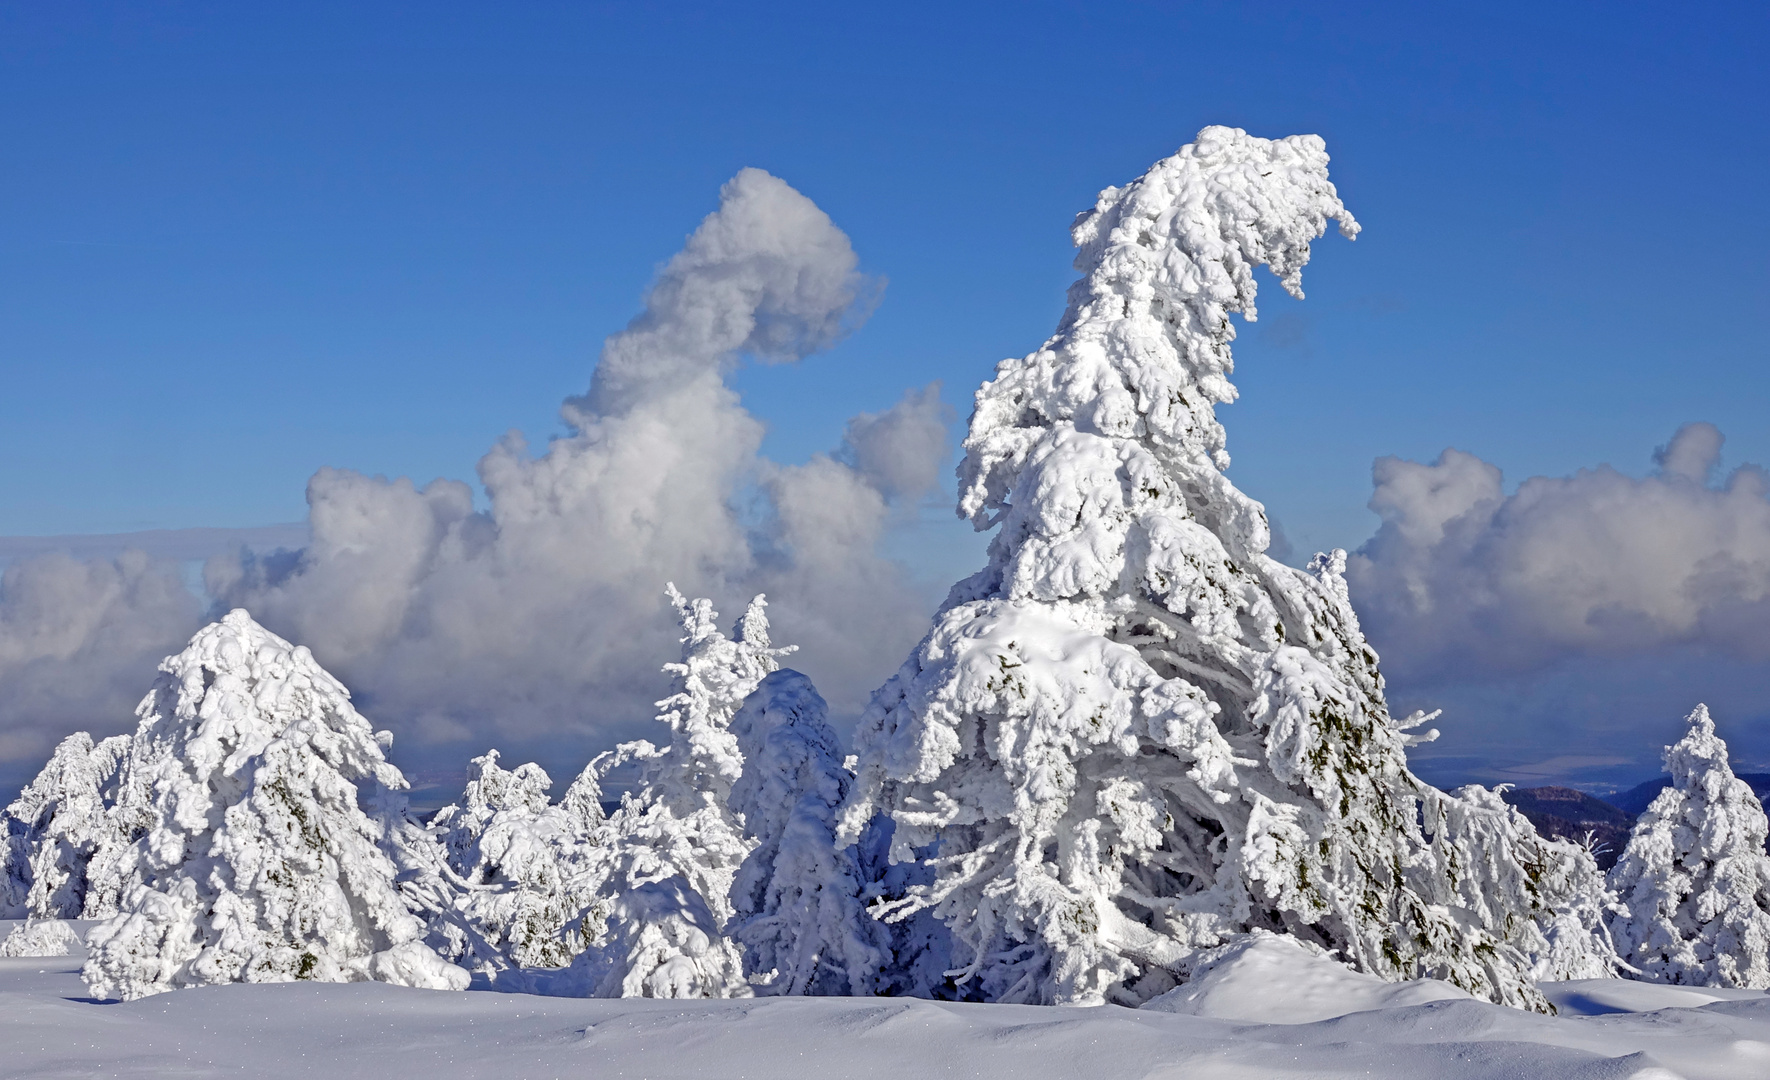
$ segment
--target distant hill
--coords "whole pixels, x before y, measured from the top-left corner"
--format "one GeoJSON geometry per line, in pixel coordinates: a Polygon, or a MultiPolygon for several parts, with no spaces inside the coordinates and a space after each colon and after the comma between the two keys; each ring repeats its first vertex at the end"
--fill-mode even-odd
{"type": "MultiPolygon", "coordinates": [[[[1609,801],[1633,817],[1643,812],[1656,796],[1671,783],[1671,776],[1660,776],[1614,796],[1609,801]]],[[[1770,798],[1770,773],[1736,773],[1737,777],[1749,784],[1761,801],[1770,798]]]]}
{"type": "Polygon", "coordinates": [[[1590,833],[1598,866],[1606,871],[1616,862],[1627,842],[1635,815],[1586,793],[1571,788],[1550,786],[1524,789],[1513,788],[1503,792],[1502,799],[1515,807],[1543,834],[1583,844],[1590,833]]]}

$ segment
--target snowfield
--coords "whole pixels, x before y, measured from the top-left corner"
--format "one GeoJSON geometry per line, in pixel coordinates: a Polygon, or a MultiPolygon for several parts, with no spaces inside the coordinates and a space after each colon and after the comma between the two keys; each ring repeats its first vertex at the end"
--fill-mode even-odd
{"type": "Polygon", "coordinates": [[[1206,1080],[1287,1077],[1475,1078],[1760,1080],[1770,1074],[1770,997],[1760,992],[1587,979],[1544,987],[1562,1014],[1553,1018],[1475,1001],[1446,984],[1385,984],[1271,939],[1242,950],[1184,989],[1194,996],[1179,1013],[1145,1009],[937,1003],[913,999],[779,997],[741,1000],[576,999],[482,992],[425,991],[377,983],[230,985],[181,990],[130,1003],[94,1003],[79,978],[80,956],[0,959],[0,1077],[174,1076],[506,1078],[603,1077],[823,1079],[837,1078],[1016,1077],[1206,1080]],[[1442,1000],[1406,1003],[1399,993],[1446,995],[1442,1000]]]}

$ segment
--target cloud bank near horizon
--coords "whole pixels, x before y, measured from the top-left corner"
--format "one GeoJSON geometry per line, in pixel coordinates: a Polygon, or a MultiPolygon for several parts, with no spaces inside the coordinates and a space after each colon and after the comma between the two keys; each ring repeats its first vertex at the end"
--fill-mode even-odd
{"type": "MultiPolygon", "coordinates": [[[[801,465],[778,465],[759,454],[765,428],[724,381],[741,357],[787,364],[835,344],[867,318],[881,286],[861,273],[849,239],[812,201],[767,172],[746,168],[723,187],[720,203],[658,274],[639,316],[607,341],[587,392],[561,408],[568,432],[535,454],[515,432],[493,447],[477,466],[489,505],[477,511],[469,485],[444,478],[423,486],[326,467],[308,482],[310,541],[297,551],[240,549],[209,559],[202,577],[218,608],[245,607],[269,629],[304,645],[351,687],[365,713],[394,731],[408,760],[493,746],[550,757],[552,767],[577,765],[616,738],[645,732],[666,684],[658,668],[677,656],[677,633],[661,596],[666,581],[714,600],[733,619],[753,593],[768,593],[777,642],[801,645],[794,663],[815,677],[828,698],[853,710],[920,637],[940,592],[879,552],[880,539],[936,486],[951,444],[938,384],[912,390],[888,410],[851,419],[842,445],[801,465]]],[[[31,691],[0,702],[0,757],[39,756],[72,728],[122,729],[155,661],[194,631],[200,615],[174,564],[131,553],[110,561],[48,556],[9,567],[0,604],[0,676],[31,691]]]]}
{"type": "Polygon", "coordinates": [[[1447,705],[1446,743],[1457,746],[1458,714],[1485,719],[1480,736],[1497,750],[1551,752],[1554,746],[1599,745],[1609,760],[1653,767],[1660,744],[1677,734],[1679,717],[1701,699],[1712,705],[1739,753],[1770,755],[1762,689],[1770,680],[1770,473],[1745,463],[1719,476],[1723,434],[1710,423],[1689,423],[1654,453],[1654,471],[1638,479],[1604,465],[1561,478],[1531,477],[1506,495],[1500,469],[1470,453],[1448,448],[1431,464],[1386,457],[1374,463],[1372,508],[1383,520],[1375,536],[1349,559],[1348,577],[1365,630],[1379,651],[1399,704],[1447,705]]]}
{"type": "MultiPolygon", "coordinates": [[[[327,467],[308,482],[309,521],[256,535],[205,564],[204,585],[219,607],[244,606],[273,631],[305,645],[352,688],[364,713],[397,733],[396,757],[407,765],[455,767],[490,745],[568,771],[616,739],[646,733],[678,636],[660,595],[665,581],[714,600],[732,618],[756,591],[769,594],[777,641],[802,646],[792,665],[812,675],[835,708],[853,714],[921,636],[946,581],[923,582],[881,547],[938,486],[952,419],[935,386],[910,390],[890,408],[850,419],[840,446],[799,465],[782,465],[761,456],[763,428],[725,381],[741,358],[788,364],[836,343],[866,320],[880,288],[860,273],[850,241],[810,200],[766,172],[745,169],[722,189],[721,202],[660,272],[639,315],[607,341],[587,391],[561,407],[568,432],[534,453],[514,432],[488,451],[477,467],[488,505],[478,510],[468,484],[442,478],[424,486],[327,467]]],[[[1446,778],[1525,779],[1479,763],[1559,760],[1548,780],[1607,765],[1642,773],[1693,703],[1708,700],[1739,753],[1770,761],[1770,736],[1760,695],[1770,672],[1770,482],[1755,464],[1719,476],[1722,433],[1701,422],[1680,428],[1641,479],[1602,465],[1565,478],[1531,477],[1507,495],[1498,467],[1454,448],[1428,463],[1378,459],[1370,505],[1383,524],[1348,563],[1354,602],[1382,658],[1397,711],[1446,706],[1445,739],[1420,753],[1465,762],[1446,778]]],[[[117,554],[116,537],[45,555],[42,539],[0,540],[0,671],[0,772],[34,769],[69,730],[124,731],[160,657],[179,648],[205,616],[180,563],[216,537],[179,531],[117,554]]]]}

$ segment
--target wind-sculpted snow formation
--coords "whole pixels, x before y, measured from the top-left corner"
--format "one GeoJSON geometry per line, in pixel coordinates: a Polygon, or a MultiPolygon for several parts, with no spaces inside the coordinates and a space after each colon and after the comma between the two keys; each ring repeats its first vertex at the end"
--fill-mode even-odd
{"type": "Polygon", "coordinates": [[[95,743],[86,732],[78,732],[63,739],[42,771],[0,815],[0,838],[5,846],[0,851],[0,918],[68,919],[105,917],[114,913],[114,890],[88,888],[89,870],[96,854],[102,867],[119,842],[108,808],[115,799],[118,764],[128,739],[120,735],[95,743]]]}
{"type": "Polygon", "coordinates": [[[1603,974],[1613,956],[1598,927],[1603,882],[1587,852],[1539,837],[1522,818],[1482,791],[1445,795],[1413,777],[1405,760],[1413,725],[1389,716],[1377,663],[1348,600],[1342,552],[1319,556],[1306,573],[1271,560],[1264,508],[1232,486],[1215,405],[1233,400],[1230,314],[1255,318],[1255,268],[1264,264],[1299,299],[1301,270],[1330,220],[1350,239],[1360,229],[1326,177],[1328,157],[1317,136],[1264,140],[1214,126],[1126,187],[1108,188],[1072,228],[1080,272],[1056,335],[1026,358],[1005,360],[978,393],[961,466],[961,512],[995,535],[987,568],[955,586],[928,636],[873,700],[857,732],[858,782],[841,818],[844,843],[888,818],[894,862],[923,861],[932,879],[887,898],[878,910],[889,919],[930,911],[952,931],[949,979],[916,992],[1002,1002],[1139,1003],[1175,987],[1198,952],[1258,928],[1288,933],[1337,951],[1358,969],[1391,980],[1435,976],[1495,1002],[1548,1009],[1532,979],[1603,974]]]}
{"type": "Polygon", "coordinates": [[[631,760],[641,764],[640,780],[607,820],[589,873],[595,890],[582,933],[594,943],[574,960],[571,971],[555,986],[561,991],[601,997],[731,997],[751,994],[738,948],[722,932],[735,913],[730,897],[734,875],[752,848],[730,806],[731,788],[742,772],[743,758],[730,727],[733,715],[789,649],[771,647],[763,596],[754,598],[729,639],[718,630],[710,600],[686,601],[672,585],[667,589],[684,631],[681,662],[666,665],[676,692],[659,703],[659,720],[670,727],[671,740],[662,750],[645,741],[625,744],[591,763],[598,775],[631,760]]]}
{"type": "Polygon", "coordinates": [[[587,770],[554,806],[547,793],[552,781],[540,766],[530,762],[508,771],[498,766],[496,750],[472,760],[462,803],[443,808],[432,821],[457,887],[456,923],[464,923],[499,951],[495,957],[477,955],[460,935],[447,944],[450,956],[493,975],[506,968],[554,968],[566,966],[585,946],[578,917],[593,898],[580,893],[582,867],[603,817],[594,775],[587,770]]]}
{"type": "Polygon", "coordinates": [[[890,961],[890,931],[866,911],[856,849],[836,844],[835,813],[849,792],[853,775],[844,767],[836,734],[827,721],[827,704],[804,674],[784,668],[766,677],[731,722],[743,757],[742,773],[731,789],[731,808],[755,846],[738,870],[730,893],[736,914],[728,935],[742,946],[751,980],[762,994],[865,995],[878,992],[877,974],[890,961]]]}
{"type": "Polygon", "coordinates": [[[378,980],[422,987],[464,989],[468,976],[422,943],[423,923],[408,911],[394,883],[394,867],[379,844],[379,827],[359,808],[356,781],[401,790],[405,779],[384,757],[382,740],[350,704],[347,690],[317,665],[306,649],[277,638],[237,609],[198,633],[183,652],[164,661],[157,683],[136,711],[141,721],[122,763],[125,793],[118,807],[137,815],[145,805],[151,825],[124,855],[128,884],[117,915],[91,930],[84,976],[95,995],[133,999],[184,986],[237,982],[378,980]]]}
{"type": "Polygon", "coordinates": [[[1707,707],[1699,704],[1686,720],[1690,730],[1664,753],[1672,782],[1643,813],[1609,879],[1628,909],[1612,926],[1618,950],[1647,979],[1671,984],[1770,989],[1770,858],[1763,853],[1770,822],[1749,785],[1733,776],[1725,742],[1717,735],[1707,707]]]}

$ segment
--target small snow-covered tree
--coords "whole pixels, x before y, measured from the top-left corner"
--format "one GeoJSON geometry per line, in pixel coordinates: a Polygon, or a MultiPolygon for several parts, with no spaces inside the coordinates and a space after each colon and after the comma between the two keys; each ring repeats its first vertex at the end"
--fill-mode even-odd
{"type": "Polygon", "coordinates": [[[62,741],[40,773],[0,815],[4,844],[4,874],[0,878],[0,917],[44,919],[100,918],[108,915],[101,893],[88,902],[88,867],[95,853],[116,846],[109,804],[114,801],[118,763],[129,738],[120,735],[94,743],[89,733],[77,732],[62,741]]]}
{"type": "Polygon", "coordinates": [[[1128,185],[1106,189],[1073,228],[1081,274],[1055,336],[1025,358],[1004,360],[977,395],[961,468],[961,512],[993,536],[988,567],[954,587],[927,638],[871,702],[857,733],[857,783],[841,820],[843,842],[891,822],[891,860],[922,865],[931,877],[880,905],[888,919],[929,911],[952,932],[949,979],[916,992],[1005,1001],[1137,1004],[1174,986],[1197,951],[1256,928],[1286,932],[1338,951],[1357,968],[1390,979],[1437,976],[1494,1001],[1548,1009],[1531,978],[1546,964],[1601,971],[1608,947],[1589,927],[1557,954],[1546,930],[1562,921],[1556,889],[1601,896],[1598,872],[1502,808],[1437,792],[1407,770],[1408,723],[1389,716],[1377,663],[1350,604],[1339,551],[1301,572],[1266,556],[1270,530],[1262,507],[1233,486],[1215,405],[1233,400],[1230,314],[1255,318],[1255,268],[1266,264],[1294,297],[1313,242],[1333,220],[1349,238],[1359,230],[1327,178],[1327,152],[1317,136],[1262,139],[1217,126],[1128,185]],[[1531,861],[1568,879],[1548,890],[1532,879],[1531,861]],[[1508,841],[1482,851],[1475,836],[1508,841]]]}
{"type": "Polygon", "coordinates": [[[1764,851],[1770,823],[1751,787],[1732,773],[1725,742],[1718,736],[1706,705],[1698,705],[1687,718],[1688,732],[1664,754],[1673,781],[1642,814],[1609,878],[1627,910],[1612,925],[1619,953],[1647,979],[1666,983],[1770,989],[1770,859],[1764,851]]]}
{"type": "Polygon", "coordinates": [[[161,664],[161,675],[137,711],[140,721],[125,762],[152,809],[153,824],[130,849],[130,881],[119,914],[91,930],[84,976],[95,994],[132,999],[183,986],[236,982],[377,980],[434,988],[464,989],[468,975],[422,944],[423,924],[407,910],[394,884],[394,868],[379,843],[379,827],[359,807],[356,780],[401,790],[406,781],[383,756],[385,733],[377,735],[350,704],[347,690],[319,666],[308,652],[262,629],[241,609],[198,632],[185,650],[161,664]]]}
{"type": "Polygon", "coordinates": [[[685,632],[681,662],[665,665],[676,692],[659,703],[659,720],[670,728],[670,742],[660,750],[647,742],[627,743],[591,764],[595,776],[629,760],[640,763],[640,779],[607,820],[588,875],[594,895],[583,916],[583,934],[594,943],[574,960],[571,976],[555,985],[598,997],[730,997],[750,994],[738,948],[722,934],[735,912],[729,899],[734,875],[752,847],[729,805],[731,788],[742,772],[742,757],[730,726],[733,715],[788,650],[770,646],[764,597],[755,597],[729,638],[719,631],[710,600],[687,601],[671,584],[667,591],[685,632]]]}
{"type": "Polygon", "coordinates": [[[767,675],[731,722],[743,759],[743,771],[731,791],[731,806],[755,846],[736,873],[731,895],[736,914],[728,935],[741,944],[752,983],[764,994],[867,995],[878,990],[878,974],[890,959],[890,932],[865,910],[856,847],[837,845],[835,819],[854,777],[843,765],[837,737],[827,721],[827,705],[807,677],[788,668],[767,675]]]}
{"type": "Polygon", "coordinates": [[[502,964],[485,957],[467,956],[472,967],[554,968],[566,966],[584,946],[580,927],[572,926],[592,898],[576,892],[583,875],[576,873],[603,817],[592,778],[580,777],[560,805],[552,805],[548,793],[552,781],[540,766],[531,762],[506,771],[498,765],[495,749],[472,761],[462,803],[442,808],[431,822],[461,887],[455,910],[499,951],[502,964]]]}
{"type": "Polygon", "coordinates": [[[69,956],[81,942],[80,936],[66,922],[58,919],[29,920],[16,926],[0,944],[0,958],[48,957],[69,956]]]}

